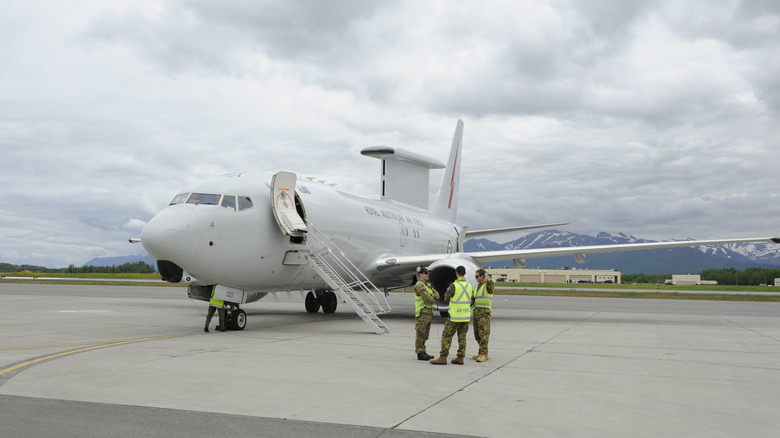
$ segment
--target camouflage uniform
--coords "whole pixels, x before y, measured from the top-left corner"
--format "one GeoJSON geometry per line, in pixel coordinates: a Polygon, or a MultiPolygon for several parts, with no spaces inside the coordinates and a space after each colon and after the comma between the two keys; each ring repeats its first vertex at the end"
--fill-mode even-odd
{"type": "MultiPolygon", "coordinates": [[[[474,327],[474,335],[479,347],[478,355],[488,355],[488,346],[490,331],[491,308],[475,306],[472,311],[474,327]]],[[[492,297],[494,290],[494,284],[492,280],[486,277],[484,284],[485,284],[486,294],[492,297]]],[[[482,282],[477,288],[479,292],[482,282]]]]}
{"type": "MultiPolygon", "coordinates": [[[[420,309],[419,314],[416,318],[415,331],[416,329],[415,353],[426,353],[425,343],[429,337],[433,309],[425,306],[420,309]]],[[[420,297],[425,305],[432,305],[437,297],[438,299],[438,292],[429,290],[431,284],[420,281],[414,286],[415,298],[420,297]]]]}
{"type": "MultiPolygon", "coordinates": [[[[466,336],[469,324],[468,322],[454,322],[447,318],[442,334],[441,341],[442,343],[440,355],[445,357],[448,356],[452,341],[453,336],[457,333],[458,337],[458,345],[457,356],[461,357],[465,356],[466,348],[466,336]]],[[[452,283],[445,294],[444,300],[449,302],[457,291],[454,283],[452,283]]],[[[462,277],[457,280],[465,282],[462,277]]]]}
{"type": "Polygon", "coordinates": [[[222,332],[226,331],[225,321],[226,317],[226,310],[224,307],[224,301],[213,297],[216,289],[216,285],[212,287],[211,297],[208,311],[204,328],[205,333],[209,331],[209,325],[216,310],[219,316],[219,328],[222,332]]]}

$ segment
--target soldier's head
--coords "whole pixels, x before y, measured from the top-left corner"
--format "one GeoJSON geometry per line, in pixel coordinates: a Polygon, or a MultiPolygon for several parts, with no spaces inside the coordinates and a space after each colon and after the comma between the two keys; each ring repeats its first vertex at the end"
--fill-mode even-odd
{"type": "Polygon", "coordinates": [[[420,267],[419,269],[418,267],[418,273],[420,277],[420,278],[424,280],[428,278],[429,274],[429,270],[428,269],[424,267],[420,267]]]}
{"type": "Polygon", "coordinates": [[[464,266],[458,266],[456,269],[456,275],[457,273],[458,277],[462,277],[465,276],[466,272],[466,270],[464,266]]]}
{"type": "Polygon", "coordinates": [[[476,279],[480,282],[484,281],[486,273],[485,269],[480,269],[476,271],[476,276],[475,274],[476,279]]]}

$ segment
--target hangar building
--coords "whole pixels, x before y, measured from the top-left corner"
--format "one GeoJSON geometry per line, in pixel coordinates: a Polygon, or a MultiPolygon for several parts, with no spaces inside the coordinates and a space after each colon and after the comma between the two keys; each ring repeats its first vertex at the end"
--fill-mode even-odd
{"type": "Polygon", "coordinates": [[[620,284],[622,275],[620,271],[609,270],[545,269],[490,268],[485,269],[494,282],[537,283],[607,283],[620,284]]]}
{"type": "Polygon", "coordinates": [[[665,284],[672,285],[717,285],[717,281],[701,280],[701,276],[697,274],[696,275],[690,274],[673,274],[671,279],[665,280],[665,284]]]}

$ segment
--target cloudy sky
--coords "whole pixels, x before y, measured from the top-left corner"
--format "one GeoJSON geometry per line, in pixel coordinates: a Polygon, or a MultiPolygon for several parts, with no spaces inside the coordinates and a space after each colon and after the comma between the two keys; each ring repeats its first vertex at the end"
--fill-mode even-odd
{"type": "Polygon", "coordinates": [[[94,257],[143,253],[143,248],[126,242],[185,185],[228,172],[290,170],[327,180],[348,191],[376,198],[379,188],[379,161],[358,154],[363,147],[377,145],[402,147],[445,160],[457,119],[464,120],[464,158],[458,222],[474,229],[568,221],[567,230],[581,233],[622,232],[649,239],[760,237],[780,234],[780,3],[773,1],[441,1],[337,1],[73,0],[6,0],[0,4],[0,262],[58,267],[80,265],[94,257]]]}

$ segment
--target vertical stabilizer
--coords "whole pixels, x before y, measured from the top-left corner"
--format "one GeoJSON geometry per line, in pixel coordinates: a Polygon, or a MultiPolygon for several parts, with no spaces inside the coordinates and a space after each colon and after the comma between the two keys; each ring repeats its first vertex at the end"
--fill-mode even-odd
{"type": "Polygon", "coordinates": [[[458,120],[452,142],[451,149],[446,168],[438,192],[437,198],[431,208],[431,214],[435,216],[451,222],[455,221],[457,210],[460,169],[462,158],[462,148],[463,122],[458,120]]]}

